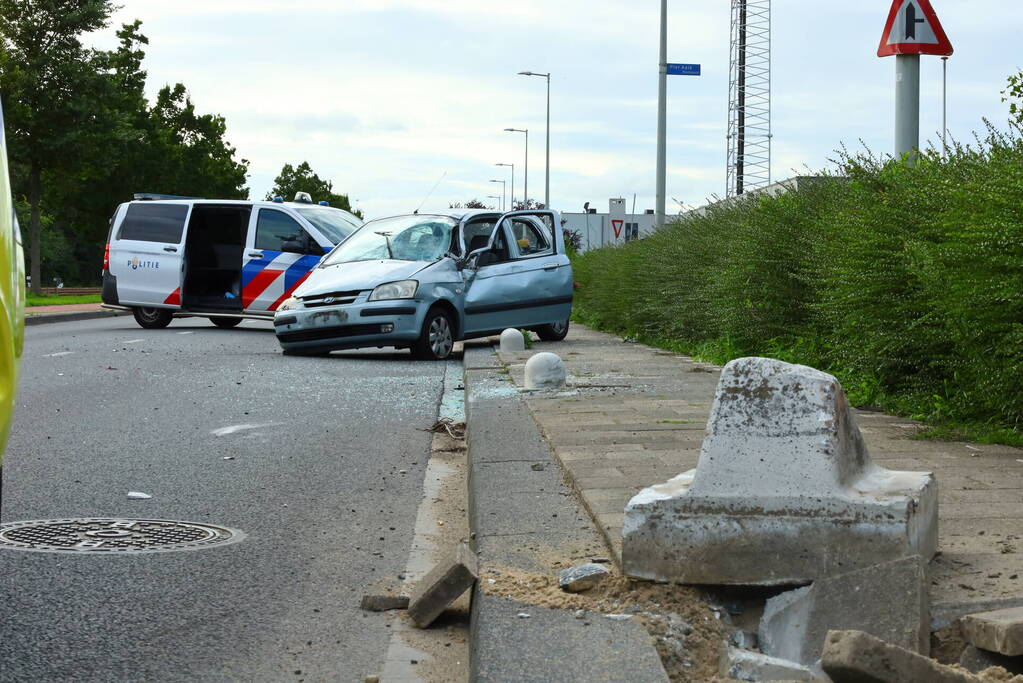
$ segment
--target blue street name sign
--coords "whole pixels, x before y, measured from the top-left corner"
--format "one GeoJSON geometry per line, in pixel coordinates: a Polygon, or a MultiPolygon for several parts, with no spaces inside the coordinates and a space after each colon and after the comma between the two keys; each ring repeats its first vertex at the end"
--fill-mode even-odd
{"type": "Polygon", "coordinates": [[[667,66],[667,75],[676,75],[699,76],[701,75],[701,64],[675,64],[669,63],[667,66]]]}

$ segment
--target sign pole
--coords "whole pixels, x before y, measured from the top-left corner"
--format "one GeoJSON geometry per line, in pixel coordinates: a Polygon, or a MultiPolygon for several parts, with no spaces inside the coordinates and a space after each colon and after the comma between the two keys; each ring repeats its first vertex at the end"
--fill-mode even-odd
{"type": "Polygon", "coordinates": [[[943,78],[942,101],[943,107],[942,124],[942,155],[944,159],[948,154],[947,139],[947,74],[948,56],[942,56],[943,70],[943,78]]]}
{"type": "Polygon", "coordinates": [[[661,0],[660,29],[660,47],[658,93],[657,152],[655,225],[658,229],[663,228],[665,220],[666,170],[666,95],[667,73],[667,0],[661,0]]]}
{"type": "Polygon", "coordinates": [[[907,162],[911,166],[915,165],[918,156],[919,142],[920,94],[920,54],[898,54],[896,58],[896,119],[895,152],[896,157],[901,159],[908,154],[907,162]]]}

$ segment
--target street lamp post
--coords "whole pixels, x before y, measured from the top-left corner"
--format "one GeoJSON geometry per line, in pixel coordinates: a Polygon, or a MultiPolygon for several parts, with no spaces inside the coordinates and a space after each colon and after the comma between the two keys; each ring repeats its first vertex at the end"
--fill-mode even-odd
{"type": "Polygon", "coordinates": [[[511,186],[510,205],[514,210],[514,164],[498,163],[494,166],[505,167],[511,167],[511,186]]]}
{"type": "Polygon", "coordinates": [[[655,223],[658,230],[664,226],[665,216],[666,176],[666,94],[667,72],[667,0],[661,0],[660,15],[660,39],[658,89],[657,134],[656,186],[655,195],[655,223]]]}
{"type": "Polygon", "coordinates": [[[525,134],[525,148],[524,193],[523,208],[527,208],[528,198],[528,129],[505,128],[505,132],[521,132],[525,134]]]}
{"type": "Polygon", "coordinates": [[[537,73],[529,71],[522,71],[518,75],[545,77],[547,84],[546,140],[546,160],[545,183],[545,208],[550,209],[549,181],[550,167],[550,73],[537,73]]]}
{"type": "MultiPolygon", "coordinates": [[[[492,198],[496,200],[501,200],[503,201],[502,197],[495,195],[488,195],[487,198],[492,198]]],[[[504,211],[504,208],[502,203],[502,207],[501,210],[504,211]]]]}
{"type": "Polygon", "coordinates": [[[501,206],[503,212],[505,209],[506,185],[506,181],[492,179],[488,182],[495,183],[502,183],[502,202],[501,206]]]}

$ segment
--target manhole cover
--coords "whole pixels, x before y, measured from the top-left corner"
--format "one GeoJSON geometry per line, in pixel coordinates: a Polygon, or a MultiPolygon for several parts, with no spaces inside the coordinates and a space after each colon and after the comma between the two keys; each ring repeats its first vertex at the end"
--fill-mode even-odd
{"type": "Polygon", "coordinates": [[[145,520],[87,518],[81,519],[36,520],[0,524],[0,548],[50,552],[96,552],[114,554],[190,550],[237,542],[245,538],[242,532],[224,527],[197,523],[166,520],[145,520]]]}

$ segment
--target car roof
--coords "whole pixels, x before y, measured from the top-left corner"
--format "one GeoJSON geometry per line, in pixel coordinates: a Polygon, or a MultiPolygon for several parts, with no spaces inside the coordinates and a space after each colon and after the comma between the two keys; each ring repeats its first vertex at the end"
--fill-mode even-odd
{"type": "Polygon", "coordinates": [[[373,220],[379,220],[417,215],[422,216],[439,216],[451,218],[459,221],[471,218],[480,215],[501,215],[505,212],[498,210],[476,209],[464,209],[458,208],[456,209],[425,210],[412,213],[398,214],[379,217],[373,220]]]}
{"type": "Polygon", "coordinates": [[[134,204],[204,204],[227,205],[285,206],[293,208],[334,209],[348,213],[352,213],[339,207],[301,202],[275,202],[268,200],[194,199],[141,199],[128,202],[134,204]]]}

